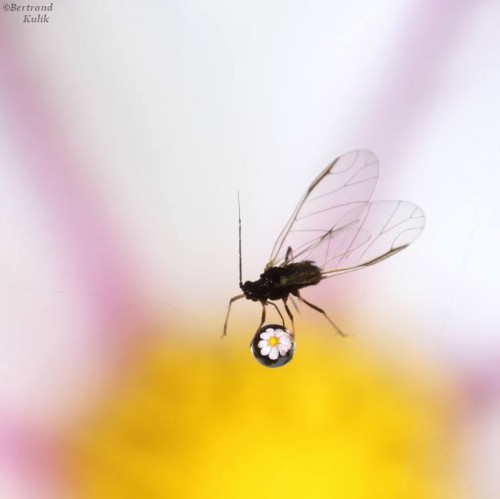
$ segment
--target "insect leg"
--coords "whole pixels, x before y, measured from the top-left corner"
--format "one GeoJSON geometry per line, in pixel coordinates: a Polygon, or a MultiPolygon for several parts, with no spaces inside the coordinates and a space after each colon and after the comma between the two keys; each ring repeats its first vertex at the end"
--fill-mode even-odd
{"type": "Polygon", "coordinates": [[[324,315],[325,317],[336,330],[342,337],[346,337],[347,336],[330,318],[323,309],[309,302],[303,298],[300,295],[298,296],[300,300],[311,308],[324,315]]]}
{"type": "Polygon", "coordinates": [[[296,302],[291,295],[289,297],[292,304],[294,308],[297,312],[298,313],[300,314],[301,313],[299,308],[296,302]]]}
{"type": "Polygon", "coordinates": [[[285,322],[283,316],[280,311],[277,305],[274,303],[270,301],[267,303],[273,306],[274,306],[278,313],[281,319],[283,327],[285,327],[285,322]]]}
{"type": "Polygon", "coordinates": [[[264,323],[266,316],[266,305],[263,301],[262,303],[262,311],[261,320],[259,325],[257,329],[258,332],[264,323]]]}
{"type": "Polygon", "coordinates": [[[224,325],[222,337],[224,337],[227,333],[227,325],[230,313],[231,307],[233,302],[238,300],[244,297],[245,296],[244,294],[240,294],[230,299],[228,307],[224,325]]]}
{"type": "Polygon", "coordinates": [[[286,299],[283,299],[284,306],[287,313],[291,321],[292,327],[292,332],[294,335],[295,330],[294,325],[294,319],[292,314],[286,302],[286,299]]]}

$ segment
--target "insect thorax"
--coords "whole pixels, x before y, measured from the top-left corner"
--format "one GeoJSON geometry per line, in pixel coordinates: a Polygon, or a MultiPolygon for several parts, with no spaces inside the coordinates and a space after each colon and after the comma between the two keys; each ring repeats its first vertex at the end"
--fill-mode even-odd
{"type": "Polygon", "coordinates": [[[310,261],[303,261],[305,262],[292,263],[277,267],[270,267],[262,273],[257,281],[247,281],[240,286],[246,298],[255,301],[260,301],[284,299],[290,294],[294,294],[301,288],[317,284],[321,281],[322,276],[320,268],[310,261]]]}

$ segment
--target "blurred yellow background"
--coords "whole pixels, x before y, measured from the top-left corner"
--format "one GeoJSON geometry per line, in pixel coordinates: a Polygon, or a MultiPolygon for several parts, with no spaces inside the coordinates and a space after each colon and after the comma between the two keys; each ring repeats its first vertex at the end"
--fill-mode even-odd
{"type": "Polygon", "coordinates": [[[236,341],[205,344],[176,337],[174,341],[154,342],[133,356],[110,395],[96,408],[91,420],[79,433],[71,453],[81,497],[86,499],[121,498],[279,498],[424,499],[461,498],[460,481],[452,470],[459,437],[452,419],[456,404],[448,385],[422,364],[394,361],[363,350],[354,340],[335,337],[330,329],[303,332],[299,337],[295,358],[284,368],[269,369],[259,365],[252,357],[248,348],[241,349],[242,339],[235,331],[236,341]]]}

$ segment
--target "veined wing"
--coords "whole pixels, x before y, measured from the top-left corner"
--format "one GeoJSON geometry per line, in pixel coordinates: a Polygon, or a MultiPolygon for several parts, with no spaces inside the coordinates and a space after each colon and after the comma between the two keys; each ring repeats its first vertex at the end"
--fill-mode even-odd
{"type": "Polygon", "coordinates": [[[378,201],[370,203],[359,221],[349,229],[349,233],[341,235],[341,243],[333,248],[340,248],[336,251],[329,250],[327,245],[322,243],[302,254],[303,259],[310,259],[316,262],[321,266],[324,278],[370,266],[386,259],[402,250],[419,237],[425,225],[425,216],[421,208],[411,202],[403,201],[378,201]]]}
{"type": "MultiPolygon", "coordinates": [[[[266,268],[284,264],[288,246],[294,251],[293,261],[306,260],[307,249],[314,249],[324,244],[329,245],[333,240],[340,241],[339,237],[344,238],[349,234],[353,235],[351,228],[358,224],[374,193],[379,175],[379,163],[374,154],[366,150],[355,150],[338,157],[323,170],[308,188],[289,220],[279,235],[266,268]]],[[[363,237],[364,231],[360,229],[358,237],[363,237]]]]}

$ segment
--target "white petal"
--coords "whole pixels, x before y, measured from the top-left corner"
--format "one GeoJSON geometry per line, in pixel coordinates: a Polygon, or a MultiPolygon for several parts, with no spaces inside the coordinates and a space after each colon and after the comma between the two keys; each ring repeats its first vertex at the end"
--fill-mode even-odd
{"type": "Polygon", "coordinates": [[[268,328],[264,331],[267,333],[271,335],[272,337],[274,334],[275,330],[272,328],[268,328]]]}
{"type": "Polygon", "coordinates": [[[279,356],[279,352],[277,347],[272,347],[270,352],[269,354],[269,358],[272,360],[276,360],[279,356]]]}
{"type": "Polygon", "coordinates": [[[280,338],[287,333],[281,329],[279,329],[275,331],[275,336],[278,338],[280,338]]]}
{"type": "Polygon", "coordinates": [[[266,340],[270,338],[271,334],[267,332],[264,332],[260,334],[260,338],[266,340]]]}
{"type": "Polygon", "coordinates": [[[290,338],[288,336],[284,336],[279,339],[279,344],[287,347],[290,348],[292,343],[290,338]]]}
{"type": "Polygon", "coordinates": [[[268,341],[266,340],[261,340],[258,344],[258,348],[262,349],[263,348],[267,346],[268,346],[268,341]]]}
{"type": "Polygon", "coordinates": [[[285,356],[290,349],[289,345],[288,347],[280,344],[278,347],[279,352],[281,356],[285,356]]]}
{"type": "Polygon", "coordinates": [[[271,352],[272,348],[273,347],[267,346],[261,349],[261,355],[265,356],[269,354],[271,352]]]}

